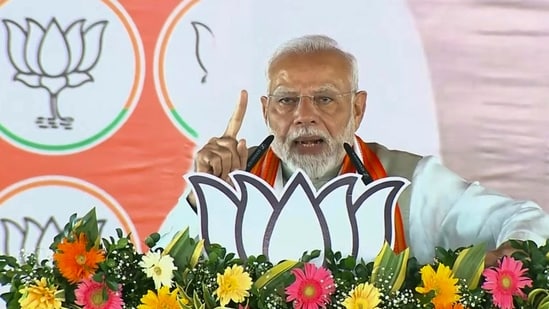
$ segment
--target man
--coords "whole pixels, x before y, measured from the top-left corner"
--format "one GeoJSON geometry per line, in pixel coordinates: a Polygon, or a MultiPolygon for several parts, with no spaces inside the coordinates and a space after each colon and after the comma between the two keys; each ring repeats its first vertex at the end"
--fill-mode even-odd
{"type": "MultiPolygon", "coordinates": [[[[401,151],[389,150],[379,144],[363,142],[361,138],[355,135],[365,113],[367,93],[358,89],[357,63],[354,56],[341,50],[335,41],[325,36],[306,36],[290,41],[276,52],[268,63],[268,95],[261,97],[264,121],[274,137],[271,148],[252,171],[275,187],[277,179],[285,183],[297,168],[304,170],[317,189],[340,173],[354,172],[342,146],[345,142],[350,144],[361,154],[361,158],[369,173],[376,179],[388,176],[401,176],[412,182],[398,200],[395,231],[401,232],[401,245],[408,245],[420,262],[429,262],[434,255],[434,248],[438,246],[453,248],[484,242],[488,247],[486,265],[494,265],[499,257],[512,253],[507,239],[533,240],[542,244],[549,236],[549,217],[538,205],[528,201],[516,201],[484,188],[477,183],[467,182],[446,168],[434,157],[422,157],[401,151]]],[[[237,135],[242,123],[247,103],[247,92],[242,90],[240,100],[224,134],[220,137],[211,139],[196,155],[195,171],[209,173],[228,181],[229,172],[245,168],[249,153],[245,140],[237,140],[237,135]]],[[[192,194],[188,198],[190,205],[196,205],[192,194]]]]}

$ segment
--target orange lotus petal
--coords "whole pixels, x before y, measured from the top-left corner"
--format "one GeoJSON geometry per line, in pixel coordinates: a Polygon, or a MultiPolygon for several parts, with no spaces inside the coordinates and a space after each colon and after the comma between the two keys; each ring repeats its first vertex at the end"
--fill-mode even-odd
{"type": "Polygon", "coordinates": [[[69,242],[66,238],[62,240],[53,256],[60,273],[71,283],[78,283],[83,279],[91,277],[96,272],[99,263],[103,262],[105,258],[103,251],[93,247],[88,252],[87,247],[88,241],[86,235],[82,233],[78,236],[74,242],[69,242]]]}

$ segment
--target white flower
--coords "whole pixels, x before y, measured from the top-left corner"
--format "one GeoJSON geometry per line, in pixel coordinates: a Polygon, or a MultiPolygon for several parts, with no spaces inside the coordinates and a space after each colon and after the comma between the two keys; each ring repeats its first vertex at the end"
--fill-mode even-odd
{"type": "Polygon", "coordinates": [[[142,261],[138,265],[143,268],[148,278],[153,278],[155,286],[157,290],[162,286],[166,286],[170,287],[172,284],[173,275],[173,271],[177,269],[173,262],[173,258],[168,255],[161,255],[160,253],[154,252],[149,252],[142,257],[142,261]]]}

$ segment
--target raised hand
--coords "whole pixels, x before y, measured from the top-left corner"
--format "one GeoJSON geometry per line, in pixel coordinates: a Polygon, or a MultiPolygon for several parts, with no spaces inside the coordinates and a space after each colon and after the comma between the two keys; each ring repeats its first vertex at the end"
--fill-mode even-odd
{"type": "Polygon", "coordinates": [[[238,169],[245,170],[248,153],[245,139],[237,140],[237,135],[241,127],[246,110],[248,101],[248,94],[246,90],[242,90],[240,94],[240,99],[230,119],[226,129],[221,137],[215,137],[209,140],[207,144],[201,149],[197,153],[195,161],[195,172],[205,172],[219,177],[227,181],[229,179],[228,174],[234,170],[238,169]]]}

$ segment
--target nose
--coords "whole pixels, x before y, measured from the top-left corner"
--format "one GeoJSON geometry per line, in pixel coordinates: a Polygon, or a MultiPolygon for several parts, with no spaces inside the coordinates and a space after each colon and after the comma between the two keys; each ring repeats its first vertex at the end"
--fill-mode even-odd
{"type": "Polygon", "coordinates": [[[294,124],[300,125],[304,125],[315,124],[318,122],[318,111],[316,107],[312,98],[308,96],[301,96],[300,101],[297,107],[294,111],[294,124]]]}

